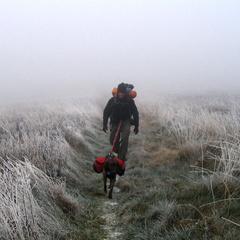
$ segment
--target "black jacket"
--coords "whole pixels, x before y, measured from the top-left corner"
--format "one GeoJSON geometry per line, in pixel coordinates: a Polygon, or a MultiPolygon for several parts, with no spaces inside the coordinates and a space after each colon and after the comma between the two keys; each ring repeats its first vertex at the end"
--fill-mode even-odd
{"type": "Polygon", "coordinates": [[[131,98],[126,98],[120,99],[117,97],[112,97],[108,102],[104,110],[103,115],[103,125],[107,126],[109,116],[111,120],[111,123],[119,123],[121,119],[122,120],[132,119],[133,117],[132,125],[134,125],[138,127],[139,123],[139,114],[137,108],[133,99],[131,98]]]}

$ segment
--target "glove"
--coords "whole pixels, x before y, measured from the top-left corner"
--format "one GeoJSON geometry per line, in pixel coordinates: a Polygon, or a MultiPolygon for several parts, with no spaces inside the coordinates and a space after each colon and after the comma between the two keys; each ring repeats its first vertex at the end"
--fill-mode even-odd
{"type": "Polygon", "coordinates": [[[106,132],[108,129],[107,125],[103,125],[103,130],[106,134],[106,132]]]}
{"type": "Polygon", "coordinates": [[[138,126],[135,126],[134,131],[135,134],[138,134],[139,131],[138,126]]]}

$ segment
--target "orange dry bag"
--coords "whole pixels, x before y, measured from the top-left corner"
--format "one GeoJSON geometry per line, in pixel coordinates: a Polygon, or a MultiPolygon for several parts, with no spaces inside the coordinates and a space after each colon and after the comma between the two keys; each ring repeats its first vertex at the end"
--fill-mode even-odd
{"type": "Polygon", "coordinates": [[[133,98],[135,98],[137,96],[137,92],[132,90],[129,92],[129,96],[133,98]]]}
{"type": "Polygon", "coordinates": [[[117,93],[117,88],[115,86],[112,91],[112,95],[115,96],[117,93]]]}

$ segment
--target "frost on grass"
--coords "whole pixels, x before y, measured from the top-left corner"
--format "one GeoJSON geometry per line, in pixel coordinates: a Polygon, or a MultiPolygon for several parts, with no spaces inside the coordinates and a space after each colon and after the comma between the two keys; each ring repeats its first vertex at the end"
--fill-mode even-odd
{"type": "Polygon", "coordinates": [[[23,162],[15,159],[15,160],[8,159],[8,160],[1,159],[0,178],[1,197],[0,206],[0,219],[1,225],[0,239],[54,239],[64,234],[67,230],[60,218],[61,214],[60,210],[55,206],[54,199],[51,200],[51,195],[55,188],[59,187],[59,185],[55,183],[41,171],[36,168],[28,161],[23,162]]]}
{"type": "Polygon", "coordinates": [[[64,102],[30,105],[21,106],[17,108],[13,106],[6,110],[1,109],[0,122],[0,156],[13,156],[19,159],[26,157],[31,160],[34,165],[53,177],[66,175],[73,179],[78,177],[77,175],[84,167],[90,169],[89,159],[93,157],[96,147],[93,147],[97,144],[96,129],[99,119],[99,109],[97,105],[89,101],[77,101],[75,102],[64,102]]]}
{"type": "MultiPolygon", "coordinates": [[[[40,103],[18,106],[12,106],[0,109],[0,145],[1,167],[0,172],[1,176],[0,183],[1,187],[0,228],[0,239],[8,240],[13,239],[58,239],[63,236],[68,235],[74,228],[69,221],[68,216],[75,217],[85,217],[85,208],[87,204],[82,196],[79,192],[75,194],[79,198],[76,200],[67,190],[67,184],[75,187],[79,191],[84,183],[82,173],[89,170],[93,160],[94,142],[96,142],[96,126],[99,120],[99,107],[90,101],[69,101],[71,102],[40,103]]],[[[84,233],[83,229],[77,230],[84,233]]]]}
{"type": "Polygon", "coordinates": [[[107,232],[107,238],[102,239],[105,240],[114,240],[121,239],[122,233],[120,229],[119,228],[119,223],[117,219],[116,214],[115,208],[117,207],[118,203],[114,201],[106,200],[105,200],[102,205],[103,216],[102,214],[101,218],[105,220],[104,230],[107,232]]]}
{"type": "MultiPolygon", "coordinates": [[[[239,207],[239,162],[240,110],[239,97],[233,96],[168,96],[159,98],[157,102],[149,101],[139,102],[140,122],[140,133],[136,136],[130,135],[129,154],[126,172],[118,184],[121,189],[121,197],[117,206],[108,205],[109,211],[105,212],[105,220],[113,223],[113,228],[108,229],[110,239],[121,238],[110,234],[118,233],[113,231],[116,220],[111,208],[118,209],[116,213],[121,219],[123,235],[127,239],[201,239],[204,235],[205,239],[220,239],[223,235],[230,239],[238,239],[239,235],[238,229],[230,226],[230,222],[223,223],[222,217],[238,223],[240,218],[237,214],[239,207]]],[[[77,188],[86,187],[93,190],[95,178],[84,180],[84,173],[90,173],[93,159],[93,155],[104,154],[108,149],[109,144],[106,135],[101,135],[101,107],[88,101],[78,102],[52,104],[2,111],[0,117],[0,154],[3,158],[1,172],[2,176],[1,185],[6,201],[1,202],[1,236],[8,236],[7,239],[57,239],[65,230],[68,224],[63,224],[64,220],[63,213],[76,212],[82,214],[82,201],[80,205],[71,196],[66,193],[65,182],[55,182],[50,176],[54,178],[66,178],[67,183],[71,182],[77,188]],[[31,163],[15,159],[30,159],[31,163]],[[6,161],[6,155],[10,156],[10,160],[6,161]],[[26,191],[21,191],[23,185],[26,191]]]]}
{"type": "Polygon", "coordinates": [[[119,185],[125,189],[124,194],[120,200],[120,206],[118,214],[122,220],[125,239],[222,239],[223,235],[229,239],[239,239],[239,227],[231,222],[239,224],[240,220],[238,212],[240,193],[239,189],[240,177],[239,163],[240,155],[239,147],[240,137],[240,100],[238,96],[212,96],[177,96],[159,97],[157,104],[152,102],[147,106],[139,108],[145,112],[141,115],[140,141],[132,137],[134,143],[131,148],[125,174],[119,185]]]}

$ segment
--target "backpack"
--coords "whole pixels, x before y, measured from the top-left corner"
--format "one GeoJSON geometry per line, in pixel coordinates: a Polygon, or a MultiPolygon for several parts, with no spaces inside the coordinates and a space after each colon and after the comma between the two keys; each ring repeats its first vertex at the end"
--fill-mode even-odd
{"type": "MultiPolygon", "coordinates": [[[[103,165],[105,161],[106,157],[100,157],[96,158],[93,164],[93,170],[97,173],[101,173],[103,170],[103,165]]],[[[117,174],[120,176],[124,175],[125,170],[124,161],[118,158],[114,157],[118,162],[120,166],[117,170],[117,174]]]]}
{"type": "Polygon", "coordinates": [[[105,157],[100,157],[96,158],[93,164],[93,170],[97,173],[101,173],[103,170],[103,165],[105,161],[105,157]]]}
{"type": "MultiPolygon", "coordinates": [[[[132,98],[135,98],[137,96],[137,92],[132,90],[134,87],[132,84],[126,84],[128,83],[125,84],[127,91],[128,95],[132,98]]],[[[115,96],[117,93],[117,89],[115,86],[112,91],[112,95],[115,96]]]]}

